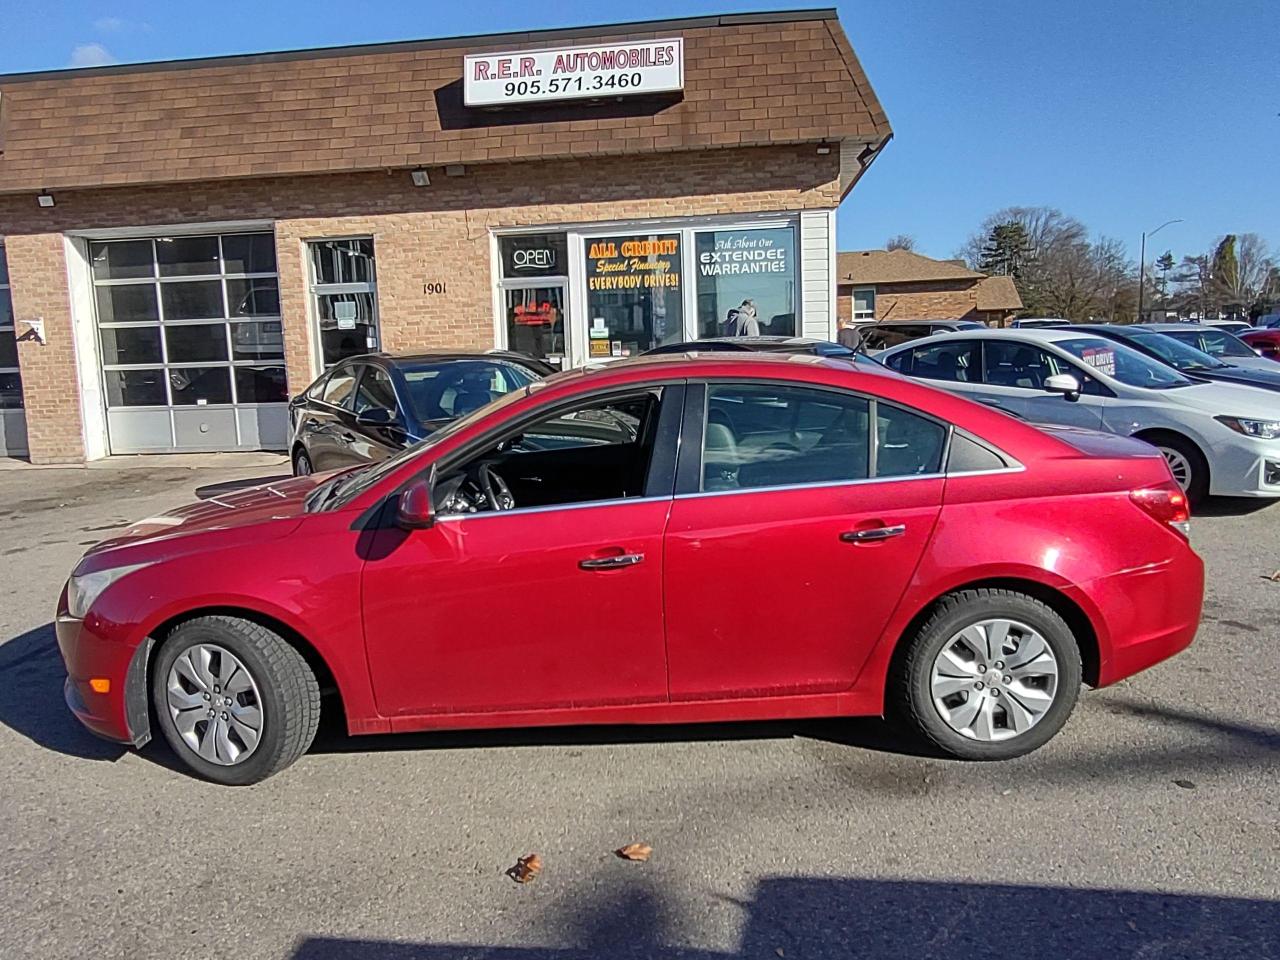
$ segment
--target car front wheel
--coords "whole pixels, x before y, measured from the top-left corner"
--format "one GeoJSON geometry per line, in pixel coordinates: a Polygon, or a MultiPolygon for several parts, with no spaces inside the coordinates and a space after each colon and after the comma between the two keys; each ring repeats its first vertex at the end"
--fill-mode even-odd
{"type": "Polygon", "coordinates": [[[1051,607],[1025,594],[999,589],[962,590],[943,598],[912,638],[891,677],[890,705],[907,726],[939,750],[957,758],[987,760],[1008,759],[1030,753],[1051,739],[1063,727],[1077,700],[1082,672],[1079,648],[1069,627],[1051,607]]]}
{"type": "Polygon", "coordinates": [[[313,465],[308,453],[305,449],[299,448],[293,458],[293,471],[295,476],[306,476],[311,475],[314,471],[313,465]]]}
{"type": "Polygon", "coordinates": [[[320,715],[320,695],[316,678],[301,654],[277,634],[256,623],[229,616],[206,616],[183,623],[164,640],[150,676],[155,716],[168,743],[181,760],[202,777],[228,786],[258,782],[288,767],[306,751],[314,738],[320,715]]]}

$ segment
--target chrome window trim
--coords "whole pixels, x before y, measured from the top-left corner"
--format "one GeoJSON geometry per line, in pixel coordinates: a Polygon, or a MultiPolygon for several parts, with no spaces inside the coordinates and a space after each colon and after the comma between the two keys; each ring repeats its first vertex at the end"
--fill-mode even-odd
{"type": "Polygon", "coordinates": [[[719,491],[703,491],[677,494],[675,500],[698,498],[810,489],[835,488],[873,484],[880,484],[943,479],[947,474],[936,472],[927,474],[889,477],[874,477],[840,481],[827,481],[782,485],[765,486],[719,491]]]}
{"type": "Polygon", "coordinates": [[[443,514],[436,517],[436,523],[451,522],[465,520],[502,517],[519,514],[523,515],[558,511],[577,510],[599,507],[656,502],[669,502],[673,499],[670,495],[658,497],[633,497],[565,504],[558,504],[497,511],[491,510],[460,514],[443,514]]]}
{"type": "Polygon", "coordinates": [[[956,477],[985,476],[1007,474],[1025,472],[1027,468],[1020,463],[1013,466],[986,470],[964,471],[949,471],[944,475],[949,478],[956,477]]]}

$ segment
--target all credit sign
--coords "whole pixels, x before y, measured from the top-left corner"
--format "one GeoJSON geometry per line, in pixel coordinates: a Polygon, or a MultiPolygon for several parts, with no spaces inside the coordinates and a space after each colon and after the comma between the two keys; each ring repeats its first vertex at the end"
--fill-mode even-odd
{"type": "Polygon", "coordinates": [[[492,106],[554,100],[611,97],[679,91],[683,89],[683,38],[466,56],[464,66],[464,101],[467,106],[492,106]]]}

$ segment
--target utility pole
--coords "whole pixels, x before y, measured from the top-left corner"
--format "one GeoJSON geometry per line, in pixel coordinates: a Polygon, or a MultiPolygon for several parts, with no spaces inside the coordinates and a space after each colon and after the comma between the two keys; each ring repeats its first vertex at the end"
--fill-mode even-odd
{"type": "Polygon", "coordinates": [[[1142,233],[1140,251],[1140,270],[1138,303],[1136,319],[1138,323],[1143,322],[1144,296],[1145,292],[1145,246],[1148,235],[1153,236],[1166,226],[1184,221],[1180,218],[1167,221],[1151,231],[1142,233]]]}

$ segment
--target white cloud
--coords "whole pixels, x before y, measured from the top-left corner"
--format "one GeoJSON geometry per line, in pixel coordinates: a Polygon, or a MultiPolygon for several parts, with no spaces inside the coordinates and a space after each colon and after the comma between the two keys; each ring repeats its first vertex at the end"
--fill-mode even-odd
{"type": "Polygon", "coordinates": [[[127,26],[127,22],[121,18],[115,17],[104,17],[94,21],[93,25],[97,31],[106,33],[113,32],[117,32],[123,29],[127,26]]]}
{"type": "Polygon", "coordinates": [[[73,68],[94,67],[116,63],[116,59],[106,47],[99,43],[78,44],[73,48],[68,66],[73,68]]]}

